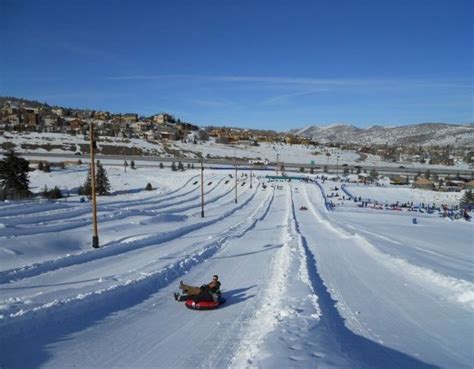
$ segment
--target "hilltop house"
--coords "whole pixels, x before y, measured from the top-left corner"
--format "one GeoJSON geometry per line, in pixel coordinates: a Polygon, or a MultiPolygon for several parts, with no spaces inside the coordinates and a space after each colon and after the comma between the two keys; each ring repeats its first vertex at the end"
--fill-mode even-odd
{"type": "Polygon", "coordinates": [[[122,121],[127,122],[137,122],[138,120],[138,114],[132,113],[126,113],[122,115],[122,121]]]}
{"type": "Polygon", "coordinates": [[[102,111],[98,111],[93,114],[93,118],[97,120],[103,120],[101,121],[109,120],[110,118],[110,114],[111,113],[102,111]]]}
{"type": "Polygon", "coordinates": [[[58,123],[58,117],[55,115],[47,115],[43,117],[42,116],[41,127],[43,132],[54,132],[57,127],[58,123]]]}
{"type": "Polygon", "coordinates": [[[73,134],[81,134],[83,133],[86,128],[87,130],[88,125],[84,120],[77,118],[68,121],[68,127],[67,132],[73,134]]]}
{"type": "Polygon", "coordinates": [[[51,110],[52,114],[54,114],[60,117],[61,117],[65,114],[64,113],[63,109],[60,108],[56,108],[51,110]]]}
{"type": "Polygon", "coordinates": [[[162,113],[155,115],[152,117],[153,121],[159,124],[168,123],[174,123],[175,121],[174,115],[173,117],[172,115],[165,113],[162,113]]]}

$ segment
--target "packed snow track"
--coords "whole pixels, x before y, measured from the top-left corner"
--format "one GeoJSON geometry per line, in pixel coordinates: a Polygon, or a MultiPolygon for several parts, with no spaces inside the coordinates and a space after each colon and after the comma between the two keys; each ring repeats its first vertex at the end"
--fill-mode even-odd
{"type": "MultiPolygon", "coordinates": [[[[231,171],[205,171],[205,218],[201,217],[201,195],[199,178],[195,170],[175,175],[162,185],[156,179],[155,191],[130,190],[117,192],[106,198],[100,198],[98,211],[101,249],[89,249],[91,223],[90,204],[76,198],[54,203],[6,203],[0,206],[0,317],[0,368],[367,368],[473,368],[474,288],[472,266],[472,224],[449,224],[461,236],[443,247],[443,236],[430,237],[430,232],[448,226],[444,219],[427,217],[417,232],[400,232],[411,220],[410,215],[378,215],[393,223],[393,233],[378,227],[369,214],[355,209],[327,211],[324,195],[327,184],[312,182],[267,182],[263,174],[254,179],[250,188],[248,177],[239,176],[237,200],[231,171]],[[226,303],[214,311],[192,311],[172,298],[180,280],[197,285],[207,283],[214,274],[219,274],[226,303]]],[[[155,178],[144,170],[143,179],[155,178]]]]}

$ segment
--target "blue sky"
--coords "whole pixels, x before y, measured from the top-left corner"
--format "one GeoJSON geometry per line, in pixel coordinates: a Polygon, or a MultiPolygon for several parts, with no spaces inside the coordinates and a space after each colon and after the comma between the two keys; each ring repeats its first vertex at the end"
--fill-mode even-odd
{"type": "Polygon", "coordinates": [[[289,1],[243,0],[117,1],[95,0],[42,1],[0,0],[0,94],[37,99],[53,104],[118,112],[135,112],[146,115],[167,111],[182,119],[201,125],[208,124],[283,130],[314,124],[349,123],[362,127],[378,124],[397,125],[427,122],[465,123],[474,121],[473,106],[473,39],[474,9],[472,0],[335,0],[289,1]]]}

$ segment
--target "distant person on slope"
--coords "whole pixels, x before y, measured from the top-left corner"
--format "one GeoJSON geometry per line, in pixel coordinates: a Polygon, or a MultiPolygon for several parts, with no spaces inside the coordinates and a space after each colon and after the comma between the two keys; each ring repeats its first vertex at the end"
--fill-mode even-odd
{"type": "Polygon", "coordinates": [[[196,287],[184,284],[182,280],[180,283],[180,288],[184,294],[175,293],[174,297],[176,301],[186,301],[191,299],[195,302],[208,301],[213,302],[217,302],[221,293],[220,290],[221,283],[220,282],[217,275],[214,275],[212,280],[210,283],[202,285],[201,287],[196,287]]]}

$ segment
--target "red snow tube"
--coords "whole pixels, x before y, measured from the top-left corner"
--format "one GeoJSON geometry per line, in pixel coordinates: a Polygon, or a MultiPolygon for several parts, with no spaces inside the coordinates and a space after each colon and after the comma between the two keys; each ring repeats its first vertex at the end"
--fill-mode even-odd
{"type": "Polygon", "coordinates": [[[224,298],[220,297],[218,302],[211,301],[207,301],[195,302],[191,299],[186,301],[185,304],[186,307],[193,310],[210,310],[218,308],[221,305],[226,301],[224,298]]]}

